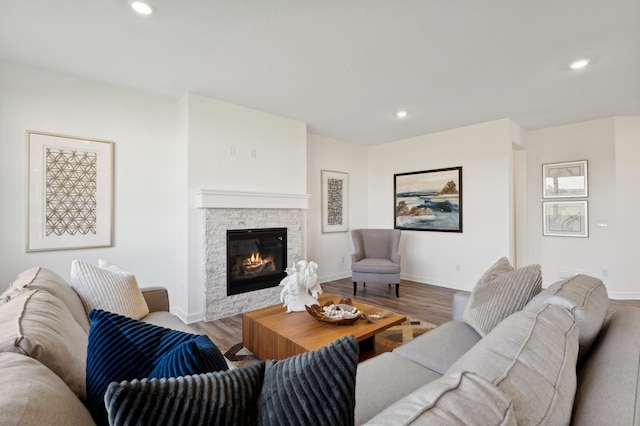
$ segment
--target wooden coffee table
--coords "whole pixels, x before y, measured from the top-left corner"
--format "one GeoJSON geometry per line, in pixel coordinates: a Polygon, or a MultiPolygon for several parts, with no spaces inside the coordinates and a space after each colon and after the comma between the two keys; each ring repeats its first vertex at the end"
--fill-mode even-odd
{"type": "MultiPolygon", "coordinates": [[[[401,323],[406,320],[405,316],[397,314],[384,318],[380,318],[378,325],[361,318],[352,325],[337,325],[317,320],[306,312],[296,312],[286,313],[286,309],[282,304],[245,313],[242,318],[243,342],[244,347],[251,351],[261,360],[274,359],[280,360],[292,356],[317,349],[343,336],[352,335],[357,339],[361,347],[361,361],[378,353],[390,350],[394,348],[382,345],[376,345],[375,338],[376,334],[390,327],[401,323]]],[[[321,306],[327,301],[338,303],[342,297],[332,294],[323,294],[317,299],[321,306]]],[[[378,308],[352,300],[352,305],[364,312],[381,311],[378,308]]]]}

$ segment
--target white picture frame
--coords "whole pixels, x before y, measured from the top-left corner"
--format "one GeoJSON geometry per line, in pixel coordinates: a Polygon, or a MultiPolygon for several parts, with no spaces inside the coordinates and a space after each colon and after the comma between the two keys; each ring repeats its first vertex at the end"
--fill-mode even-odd
{"type": "Polygon", "coordinates": [[[27,131],[27,213],[26,252],[105,247],[113,246],[113,142],[102,140],[33,131],[27,131]]]}
{"type": "Polygon", "coordinates": [[[588,201],[549,201],[543,203],[543,236],[550,236],[573,237],[589,237],[588,222],[588,201]]]}
{"type": "Polygon", "coordinates": [[[322,233],[341,232],[348,232],[348,173],[326,170],[321,170],[322,216],[322,233]]]}
{"type": "Polygon", "coordinates": [[[587,160],[543,164],[543,198],[575,198],[588,196],[588,164],[587,160]]]}

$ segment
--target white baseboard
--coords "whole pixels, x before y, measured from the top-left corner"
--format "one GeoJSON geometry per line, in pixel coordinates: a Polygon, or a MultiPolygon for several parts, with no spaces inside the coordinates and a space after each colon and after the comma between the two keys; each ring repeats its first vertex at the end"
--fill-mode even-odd
{"type": "Polygon", "coordinates": [[[320,276],[318,279],[320,283],[329,282],[351,277],[351,272],[347,272],[345,273],[336,274],[332,275],[320,276]]]}
{"type": "Polygon", "coordinates": [[[629,299],[633,300],[637,300],[640,299],[640,292],[609,292],[608,295],[610,299],[629,300],[629,299]]]}
{"type": "MultiPolygon", "coordinates": [[[[407,274],[401,274],[401,279],[412,281],[420,283],[424,283],[441,287],[445,287],[451,289],[455,289],[467,291],[471,291],[471,289],[466,289],[460,286],[458,283],[448,282],[442,280],[438,280],[438,284],[430,284],[435,281],[428,278],[429,277],[418,276],[407,274]]],[[[640,292],[622,292],[608,291],[608,296],[610,299],[627,300],[640,300],[640,292]]],[[[544,288],[548,287],[548,285],[545,285],[544,288]]]]}
{"type": "Polygon", "coordinates": [[[182,309],[178,308],[170,308],[170,312],[175,315],[181,320],[187,324],[189,324],[197,322],[202,321],[203,315],[202,311],[197,312],[193,313],[187,315],[182,309]]]}
{"type": "Polygon", "coordinates": [[[439,280],[437,284],[432,284],[436,281],[428,277],[419,276],[401,273],[401,279],[414,282],[432,285],[439,287],[443,287],[451,289],[461,289],[460,285],[456,283],[439,280]]]}

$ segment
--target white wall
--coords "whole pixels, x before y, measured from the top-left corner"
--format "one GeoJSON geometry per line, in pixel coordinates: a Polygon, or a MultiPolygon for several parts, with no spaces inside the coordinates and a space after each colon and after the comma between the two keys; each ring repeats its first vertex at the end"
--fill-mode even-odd
{"type": "Polygon", "coordinates": [[[197,319],[204,299],[201,236],[201,212],[194,208],[194,188],[311,194],[307,219],[307,257],[319,262],[321,281],[349,276],[352,245],[349,233],[322,234],[320,224],[320,170],[325,169],[349,173],[349,229],[364,227],[393,228],[393,174],[455,166],[463,166],[463,234],[402,231],[403,278],[469,290],[482,272],[503,254],[519,264],[542,263],[545,285],[556,280],[559,268],[600,275],[605,268],[609,277],[603,277],[612,297],[640,298],[640,285],[635,268],[640,261],[640,229],[637,225],[640,146],[640,117],[616,117],[524,133],[525,151],[512,149],[524,134],[510,120],[499,120],[377,146],[367,147],[307,133],[304,123],[187,93],[178,102],[0,61],[0,288],[1,292],[18,273],[36,264],[47,267],[68,278],[72,258],[93,262],[102,257],[134,272],[142,285],[163,285],[169,289],[173,309],[184,319],[197,319]],[[115,246],[110,248],[25,253],[26,130],[33,130],[115,141],[115,246]],[[588,158],[590,235],[588,239],[541,237],[541,167],[543,163],[588,158]],[[526,197],[517,199],[515,216],[516,246],[514,250],[513,191],[519,193],[526,188],[526,197]],[[596,219],[608,219],[608,228],[595,227],[596,219]],[[236,156],[229,155],[231,146],[235,147],[236,156]]]}
{"type": "MultiPolygon", "coordinates": [[[[614,122],[615,141],[616,183],[615,226],[612,230],[615,252],[615,258],[612,263],[612,269],[609,276],[613,279],[614,287],[609,290],[613,297],[640,299],[640,280],[638,276],[640,261],[640,228],[639,224],[640,210],[640,117],[615,117],[614,122]]],[[[608,283],[608,278],[603,280],[608,283]]]]}
{"type": "Polygon", "coordinates": [[[463,191],[463,233],[415,231],[404,231],[401,240],[402,278],[460,289],[470,290],[484,271],[502,256],[513,258],[513,235],[511,214],[513,205],[512,144],[514,125],[509,119],[490,122],[370,147],[368,166],[368,227],[394,228],[394,198],[393,194],[394,174],[459,166],[463,167],[462,187],[463,191]]]}
{"type": "Polygon", "coordinates": [[[307,144],[306,124],[301,122],[193,94],[186,94],[180,101],[181,114],[186,114],[186,139],[188,155],[188,189],[189,193],[188,234],[188,312],[180,313],[190,321],[202,319],[202,310],[205,302],[203,237],[204,233],[203,210],[195,208],[193,191],[197,189],[242,191],[295,194],[306,194],[307,184],[307,144]]]}
{"type": "Polygon", "coordinates": [[[193,94],[188,95],[189,185],[193,188],[261,192],[306,194],[306,127],[305,123],[193,94]],[[235,148],[235,155],[230,154],[230,147],[235,148]],[[255,157],[251,154],[255,149],[255,157]]]}
{"type": "Polygon", "coordinates": [[[353,229],[368,227],[367,193],[368,189],[367,162],[367,147],[309,133],[307,143],[308,193],[311,194],[308,213],[308,259],[316,261],[319,265],[319,281],[324,282],[351,276],[351,255],[354,250],[350,232],[353,229]],[[322,233],[321,220],[321,170],[327,170],[343,172],[348,174],[349,181],[348,194],[349,199],[348,208],[348,232],[322,233]]]}
{"type": "Polygon", "coordinates": [[[615,173],[615,144],[613,128],[614,119],[604,119],[532,131],[527,134],[528,184],[528,263],[538,263],[542,265],[543,285],[548,285],[560,279],[560,270],[574,271],[600,277],[602,269],[612,268],[613,253],[610,246],[615,225],[615,200],[616,196],[615,173]],[[587,160],[589,192],[588,203],[589,238],[542,236],[542,164],[568,161],[587,160]],[[595,227],[596,219],[607,219],[610,226],[605,228],[595,227]]]}
{"type": "Polygon", "coordinates": [[[169,289],[172,310],[186,320],[199,320],[204,300],[202,256],[202,212],[194,208],[194,189],[209,189],[306,194],[306,124],[196,95],[187,94],[177,101],[152,96],[0,61],[0,233],[3,237],[0,246],[0,292],[6,287],[18,273],[35,265],[48,267],[68,279],[72,259],[76,258],[95,263],[98,258],[105,258],[134,273],[142,285],[163,285],[169,289]],[[114,248],[54,251],[25,253],[26,129],[115,141],[114,248]],[[230,147],[235,148],[235,155],[230,155],[230,147]]]}
{"type": "Polygon", "coordinates": [[[601,278],[607,286],[611,298],[640,298],[640,285],[634,272],[639,260],[637,214],[640,204],[637,185],[640,180],[637,164],[640,152],[638,141],[640,134],[639,117],[631,118],[607,118],[532,131],[527,133],[528,198],[527,263],[541,263],[543,272],[543,285],[548,285],[558,280],[560,271],[580,272],[601,278]],[[589,238],[553,237],[542,235],[542,164],[588,159],[588,210],[589,238]],[[605,227],[597,226],[597,222],[604,220],[609,224],[605,227]]]}
{"type": "Polygon", "coordinates": [[[72,259],[77,258],[94,264],[98,258],[105,258],[135,273],[141,285],[164,285],[170,289],[172,297],[177,295],[178,274],[176,268],[176,224],[177,192],[176,169],[180,160],[176,157],[176,104],[172,101],[0,61],[0,236],[0,291],[6,287],[17,274],[30,267],[38,265],[51,269],[68,279],[72,259]],[[108,140],[115,142],[115,239],[113,248],[35,252],[25,253],[26,130],[32,130],[108,140]]]}

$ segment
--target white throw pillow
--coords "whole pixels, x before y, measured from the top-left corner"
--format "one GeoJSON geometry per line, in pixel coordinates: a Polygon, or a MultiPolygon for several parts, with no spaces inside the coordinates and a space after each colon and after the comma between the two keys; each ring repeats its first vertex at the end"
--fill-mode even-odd
{"type": "Polygon", "coordinates": [[[112,272],[118,273],[129,274],[133,275],[131,272],[123,270],[123,269],[116,265],[106,260],[102,259],[98,259],[98,266],[101,268],[106,269],[112,272]]]}
{"type": "Polygon", "coordinates": [[[71,285],[80,296],[87,312],[93,309],[98,309],[137,319],[141,319],[149,314],[148,306],[144,297],[138,286],[135,276],[113,265],[104,268],[86,263],[78,260],[73,260],[71,270],[71,285]]]}

